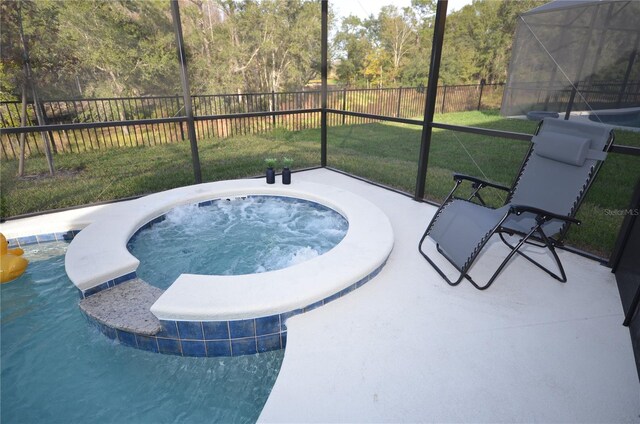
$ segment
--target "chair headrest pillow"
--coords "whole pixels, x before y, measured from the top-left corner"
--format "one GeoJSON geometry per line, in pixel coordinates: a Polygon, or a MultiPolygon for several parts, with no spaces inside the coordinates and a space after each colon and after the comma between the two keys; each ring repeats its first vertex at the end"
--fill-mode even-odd
{"type": "Polygon", "coordinates": [[[534,153],[539,156],[576,166],[582,166],[589,155],[591,140],[588,138],[555,133],[556,134],[540,134],[533,137],[532,140],[534,143],[534,153]]]}

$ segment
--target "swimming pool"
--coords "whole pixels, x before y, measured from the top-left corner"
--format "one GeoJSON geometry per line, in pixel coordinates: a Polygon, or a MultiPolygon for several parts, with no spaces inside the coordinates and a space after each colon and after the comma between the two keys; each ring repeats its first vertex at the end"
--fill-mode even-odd
{"type": "Polygon", "coordinates": [[[249,196],[214,200],[202,203],[179,206],[164,214],[151,225],[139,231],[132,237],[127,246],[130,252],[141,261],[136,273],[138,277],[155,286],[166,289],[183,273],[211,275],[239,275],[266,272],[280,269],[307,261],[326,253],[343,239],[348,229],[348,223],[344,217],[332,209],[314,202],[289,197],[267,196],[249,196]]]}
{"type": "Polygon", "coordinates": [[[640,128],[640,111],[620,111],[619,113],[611,112],[601,112],[593,111],[588,116],[589,120],[606,124],[624,127],[640,128]]]}
{"type": "Polygon", "coordinates": [[[64,259],[67,243],[55,242],[25,247],[25,254],[31,262],[25,274],[13,282],[1,285],[1,379],[2,404],[0,421],[4,423],[41,423],[45,422],[78,423],[92,422],[97,423],[239,422],[255,422],[269,394],[278,374],[283,357],[283,350],[237,357],[195,358],[161,355],[126,347],[106,338],[85,320],[77,305],[78,299],[77,290],[65,274],[64,259]]]}

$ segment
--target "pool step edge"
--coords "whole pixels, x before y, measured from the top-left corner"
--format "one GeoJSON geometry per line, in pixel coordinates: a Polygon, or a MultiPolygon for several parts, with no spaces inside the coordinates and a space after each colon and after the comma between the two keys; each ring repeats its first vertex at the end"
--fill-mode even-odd
{"type": "Polygon", "coordinates": [[[79,304],[80,309],[90,318],[101,324],[114,329],[143,335],[152,336],[158,334],[162,329],[160,321],[150,312],[150,308],[164,291],[147,283],[138,277],[92,295],[81,300],[79,304]]]}

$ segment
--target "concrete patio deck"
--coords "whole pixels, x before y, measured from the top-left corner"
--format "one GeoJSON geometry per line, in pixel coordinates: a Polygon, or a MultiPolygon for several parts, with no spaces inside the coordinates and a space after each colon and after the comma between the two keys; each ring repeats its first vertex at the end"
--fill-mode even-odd
{"type": "MultiPolygon", "coordinates": [[[[351,293],[324,306],[289,319],[287,345],[281,371],[259,419],[261,423],[360,422],[640,422],[640,389],[628,329],[622,326],[623,314],[615,280],[609,269],[596,262],[561,250],[560,254],[569,278],[566,284],[559,283],[522,258],[515,258],[489,290],[480,292],[464,281],[457,287],[449,287],[417,252],[417,243],[436,208],[325,168],[293,174],[293,182],[306,181],[338,186],[368,199],[387,213],[393,228],[396,243],[384,269],[374,279],[351,293]]],[[[109,212],[108,204],[4,223],[0,228],[8,237],[80,229],[109,212]]],[[[487,275],[487,265],[495,265],[506,248],[498,242],[491,246],[473,271],[487,275]]]]}
{"type": "MultiPolygon", "coordinates": [[[[569,279],[566,284],[559,283],[522,258],[515,258],[491,288],[481,293],[466,282],[450,288],[417,252],[417,243],[436,208],[326,169],[294,174],[294,179],[340,186],[364,197],[379,206],[390,217],[395,235],[395,246],[384,269],[374,280],[345,297],[288,321],[288,343],[280,373],[259,422],[638,422],[640,418],[640,389],[628,329],[622,326],[623,315],[615,280],[609,269],[596,262],[564,251],[560,252],[569,279]]],[[[504,253],[505,247],[494,243],[482,262],[497,263],[493,255],[504,253]]],[[[488,274],[478,266],[476,272],[488,274]]]]}

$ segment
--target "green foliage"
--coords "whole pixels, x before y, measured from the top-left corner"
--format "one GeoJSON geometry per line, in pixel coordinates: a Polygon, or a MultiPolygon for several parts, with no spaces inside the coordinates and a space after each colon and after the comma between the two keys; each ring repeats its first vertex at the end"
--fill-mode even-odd
{"type": "Polygon", "coordinates": [[[60,36],[65,40],[64,45],[73,52],[77,59],[78,65],[86,70],[81,84],[85,95],[110,96],[138,96],[150,93],[159,94],[169,94],[177,92],[179,88],[179,77],[177,64],[175,59],[176,51],[174,44],[171,16],[167,14],[166,3],[157,0],[140,2],[122,0],[105,2],[99,1],[68,0],[60,3],[60,36]]]}
{"type": "MultiPolygon", "coordinates": [[[[22,19],[34,73],[43,98],[63,97],[173,95],[181,91],[172,18],[167,0],[121,0],[99,1],[73,0],[22,0],[1,2],[3,60],[0,69],[1,99],[18,99],[23,79],[22,60],[23,50],[17,27],[22,19]]],[[[181,13],[191,90],[193,94],[243,92],[265,92],[298,89],[320,76],[320,8],[318,2],[301,0],[195,0],[180,2],[181,13]]],[[[411,7],[384,6],[378,14],[365,19],[349,16],[339,21],[332,45],[333,68],[338,84],[370,87],[413,86],[428,83],[429,58],[433,35],[435,0],[413,0],[411,7]]],[[[440,76],[443,83],[448,84],[504,81],[518,13],[542,4],[542,0],[477,0],[460,10],[449,14],[440,76]]]]}
{"type": "Polygon", "coordinates": [[[293,159],[286,157],[284,157],[282,161],[283,163],[283,167],[286,168],[290,168],[294,161],[293,160],[293,159]]]}
{"type": "MultiPolygon", "coordinates": [[[[345,18],[335,38],[338,62],[336,73],[341,83],[348,85],[361,85],[364,81],[368,86],[426,85],[428,81],[429,62],[433,33],[433,27],[436,2],[432,0],[413,0],[411,7],[400,10],[393,6],[384,6],[377,16],[362,21],[352,16],[345,18]]],[[[472,4],[448,15],[440,72],[440,83],[448,85],[470,83],[477,83],[482,79],[489,83],[505,81],[518,14],[545,3],[540,0],[475,0],[472,4]]]]}
{"type": "Polygon", "coordinates": [[[341,52],[335,71],[339,81],[347,85],[359,85],[359,81],[364,81],[364,76],[361,71],[365,66],[365,61],[369,51],[373,48],[364,23],[357,16],[350,16],[343,19],[341,23],[341,29],[337,33],[334,40],[335,48],[341,52]]]}
{"type": "MultiPolygon", "coordinates": [[[[43,98],[146,96],[151,95],[173,95],[181,91],[176,45],[169,2],[165,0],[134,1],[130,0],[89,1],[83,0],[22,0],[0,2],[3,58],[0,76],[1,99],[18,99],[23,81],[23,48],[17,27],[22,19],[34,74],[43,98]]],[[[320,74],[320,8],[317,2],[298,0],[235,1],[227,0],[180,1],[182,23],[191,88],[194,94],[240,92],[263,92],[298,89],[320,74]]]]}
{"type": "Polygon", "coordinates": [[[300,88],[319,75],[320,27],[320,9],[318,3],[300,0],[236,1],[205,1],[182,3],[185,40],[190,60],[190,80],[193,93],[248,92],[265,92],[300,88]]]}
{"type": "Polygon", "coordinates": [[[266,167],[272,169],[276,167],[277,163],[278,162],[276,158],[266,158],[265,161],[266,167]]]}

